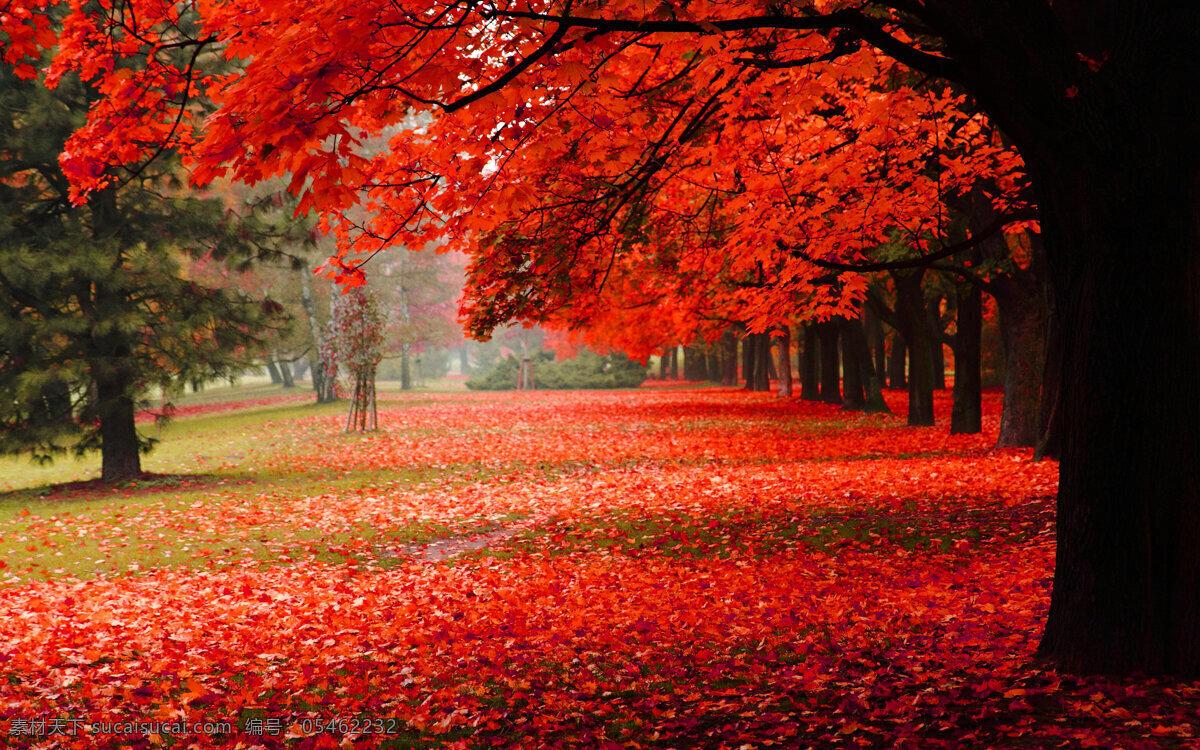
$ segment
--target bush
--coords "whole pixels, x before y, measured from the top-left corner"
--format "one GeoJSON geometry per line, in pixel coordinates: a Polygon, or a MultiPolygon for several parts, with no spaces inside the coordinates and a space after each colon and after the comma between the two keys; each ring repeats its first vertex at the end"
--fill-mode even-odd
{"type": "MultiPolygon", "coordinates": [[[[587,350],[582,351],[574,358],[556,362],[553,352],[541,349],[532,355],[532,362],[534,385],[537,390],[578,390],[624,388],[638,387],[646,378],[648,369],[620,352],[602,356],[587,350]]],[[[516,356],[510,355],[499,361],[489,372],[467,380],[467,387],[474,390],[516,390],[520,362],[516,356]]]]}

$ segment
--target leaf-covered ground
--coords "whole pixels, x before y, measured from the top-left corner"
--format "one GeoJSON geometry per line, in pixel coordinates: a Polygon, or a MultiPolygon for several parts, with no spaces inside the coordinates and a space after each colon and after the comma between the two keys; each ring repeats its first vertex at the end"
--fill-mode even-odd
{"type": "Polygon", "coordinates": [[[1032,658],[1048,602],[1053,560],[1054,463],[1033,463],[1026,451],[992,451],[999,401],[989,400],[985,435],[949,437],[946,427],[907,429],[898,418],[848,414],[831,407],[730,390],[652,390],[616,393],[426,394],[387,401],[377,435],[342,436],[340,414],[301,415],[294,408],[238,423],[239,466],[192,464],[193,478],[173,476],[108,490],[85,486],[44,495],[11,493],[0,508],[0,744],[19,747],[965,747],[1182,747],[1195,745],[1200,727],[1200,685],[1166,680],[1064,678],[1032,658]]]}

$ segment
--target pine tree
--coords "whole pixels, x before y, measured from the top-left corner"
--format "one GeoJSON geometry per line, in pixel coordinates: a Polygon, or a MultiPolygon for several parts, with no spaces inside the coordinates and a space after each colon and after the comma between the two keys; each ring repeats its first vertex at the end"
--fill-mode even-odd
{"type": "Polygon", "coordinates": [[[73,206],[67,196],[67,182],[58,167],[58,156],[69,133],[82,122],[90,94],[77,80],[66,79],[52,92],[35,81],[19,80],[6,68],[0,71],[0,389],[0,453],[29,453],[41,461],[68,450],[102,452],[102,479],[112,482],[141,474],[140,456],[153,442],[136,432],[135,413],[150,389],[237,372],[277,307],[268,302],[254,302],[227,290],[212,289],[188,279],[182,269],[186,253],[207,253],[230,258],[250,252],[243,233],[217,201],[175,196],[170,173],[144,171],[92,197],[87,206],[73,206]]]}

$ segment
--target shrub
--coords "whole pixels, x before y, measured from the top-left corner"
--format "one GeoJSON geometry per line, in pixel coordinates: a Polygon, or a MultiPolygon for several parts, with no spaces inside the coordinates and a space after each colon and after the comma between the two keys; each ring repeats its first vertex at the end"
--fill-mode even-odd
{"type": "MultiPolygon", "coordinates": [[[[531,356],[534,384],[537,390],[574,390],[630,388],[639,386],[647,377],[647,368],[621,353],[614,353],[602,356],[588,350],[582,350],[575,358],[559,361],[555,360],[553,352],[544,349],[540,349],[531,356]]],[[[516,390],[520,362],[516,356],[510,355],[497,362],[489,372],[469,379],[466,384],[468,388],[475,390],[516,390]]]]}

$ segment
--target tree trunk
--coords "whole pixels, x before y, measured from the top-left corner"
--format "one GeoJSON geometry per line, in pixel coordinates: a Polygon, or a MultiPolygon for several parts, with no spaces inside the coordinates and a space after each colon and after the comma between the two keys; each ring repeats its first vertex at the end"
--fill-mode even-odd
{"type": "Polygon", "coordinates": [[[1181,125],[1200,121],[1200,97],[1194,96],[1200,61],[1200,5],[1193,3],[1017,3],[931,0],[922,4],[922,18],[943,38],[945,53],[960,65],[958,74],[1020,150],[1036,193],[1061,332],[1061,453],[1054,588],[1040,653],[1069,672],[1200,674],[1200,380],[1200,144],[1192,128],[1181,125]]]}
{"type": "Polygon", "coordinates": [[[1045,349],[1048,315],[1042,283],[1035,274],[1018,271],[1012,275],[996,277],[991,284],[999,312],[1001,336],[1005,355],[1004,402],[997,447],[1033,447],[1040,435],[1040,404],[1045,365],[1045,349]]]}
{"type": "Polygon", "coordinates": [[[770,334],[765,332],[752,335],[754,359],[754,383],[753,390],[759,392],[766,392],[770,390],[771,361],[770,350],[770,334]]]}
{"type": "Polygon", "coordinates": [[[778,348],[778,364],[777,368],[779,375],[778,395],[782,397],[788,397],[792,396],[793,379],[791,361],[791,333],[789,325],[782,328],[783,335],[777,338],[778,348]]]}
{"type": "Polygon", "coordinates": [[[405,343],[401,345],[401,389],[406,391],[412,389],[412,381],[410,352],[411,348],[409,344],[405,343]]]}
{"type": "Polygon", "coordinates": [[[756,360],[756,341],[753,334],[747,332],[741,341],[742,361],[742,377],[744,381],[744,389],[753,391],[756,360]]]}
{"type": "Polygon", "coordinates": [[[668,376],[673,380],[678,380],[680,375],[678,363],[678,345],[671,347],[669,351],[668,372],[668,376]]]}
{"type": "Polygon", "coordinates": [[[885,334],[883,323],[869,304],[863,307],[862,318],[873,370],[876,375],[882,379],[886,369],[887,362],[886,357],[885,334]]]}
{"type": "Polygon", "coordinates": [[[130,394],[125,374],[119,370],[113,370],[108,363],[102,363],[94,367],[101,444],[102,482],[113,482],[136,478],[141,475],[140,454],[140,444],[135,421],[135,404],[130,394]]]}
{"type": "Polygon", "coordinates": [[[295,388],[295,382],[293,377],[292,370],[288,363],[280,361],[278,364],[278,370],[281,378],[282,384],[285,389],[295,388]]]}
{"type": "Polygon", "coordinates": [[[940,309],[942,298],[941,294],[926,301],[927,318],[931,345],[930,347],[932,380],[934,390],[946,390],[946,371],[944,351],[941,341],[944,330],[941,324],[940,309]]]}
{"type": "Polygon", "coordinates": [[[908,406],[907,424],[913,426],[934,424],[933,397],[934,380],[932,347],[938,343],[933,341],[921,286],[924,270],[891,272],[896,285],[896,316],[909,349],[908,406]]]}
{"type": "MultiPolygon", "coordinates": [[[[1179,119],[1152,119],[1170,105],[1153,100],[1144,106],[1122,103],[1124,129],[1110,151],[1089,151],[1082,160],[1036,161],[1047,247],[1062,324],[1061,414],[1063,430],[1058,508],[1058,539],[1054,589],[1041,651],[1068,671],[1200,675],[1200,379],[1200,159],[1193,136],[1169,137],[1179,119]]],[[[1182,88],[1166,89],[1196,100],[1182,88]]]]}
{"type": "Polygon", "coordinates": [[[849,359],[857,369],[864,391],[864,399],[862,409],[868,413],[891,413],[882,395],[881,381],[873,364],[864,326],[855,321],[849,320],[843,330],[846,350],[852,354],[849,359]]]}
{"type": "Polygon", "coordinates": [[[735,386],[737,382],[737,338],[731,327],[726,329],[723,334],[721,347],[723,372],[722,373],[722,385],[729,387],[735,386]]]}
{"type": "Polygon", "coordinates": [[[468,343],[464,341],[459,350],[460,368],[460,374],[465,376],[470,374],[468,343]]]}
{"type": "Polygon", "coordinates": [[[961,281],[956,284],[957,329],[954,339],[955,376],[953,390],[953,401],[950,430],[951,434],[973,434],[981,432],[982,368],[982,290],[977,284],[961,281]]]}
{"type": "Polygon", "coordinates": [[[827,321],[817,325],[820,342],[820,370],[821,374],[820,389],[821,400],[825,403],[841,406],[842,402],[840,387],[838,332],[836,325],[833,321],[827,321]]]}
{"type": "Polygon", "coordinates": [[[820,401],[819,384],[819,338],[816,324],[805,324],[803,331],[803,355],[801,369],[801,399],[811,401],[820,401]]]}
{"type": "Polygon", "coordinates": [[[907,345],[900,331],[895,331],[891,337],[891,345],[888,356],[887,370],[888,376],[888,388],[892,390],[907,390],[906,366],[907,352],[907,345]]]}
{"type": "Polygon", "coordinates": [[[313,344],[310,360],[313,388],[316,394],[318,404],[331,403],[337,400],[334,378],[327,370],[323,358],[323,352],[325,348],[325,335],[316,313],[316,308],[310,282],[311,272],[306,267],[299,270],[301,278],[302,306],[309,321],[313,344]]]}
{"type": "Polygon", "coordinates": [[[843,395],[842,409],[858,411],[865,409],[866,401],[863,374],[864,357],[869,359],[869,355],[865,350],[866,339],[860,321],[840,318],[836,320],[842,344],[843,395]],[[858,344],[862,343],[864,349],[860,350],[858,344]]]}
{"type": "Polygon", "coordinates": [[[1048,328],[1045,340],[1045,359],[1039,420],[1039,433],[1034,456],[1035,460],[1050,458],[1057,459],[1061,457],[1062,429],[1061,391],[1063,335],[1061,322],[1058,317],[1052,301],[1047,316],[1048,328]]]}
{"type": "Polygon", "coordinates": [[[268,358],[266,361],[266,368],[272,384],[275,385],[279,385],[283,383],[283,379],[279,369],[273,359],[268,358]]]}

